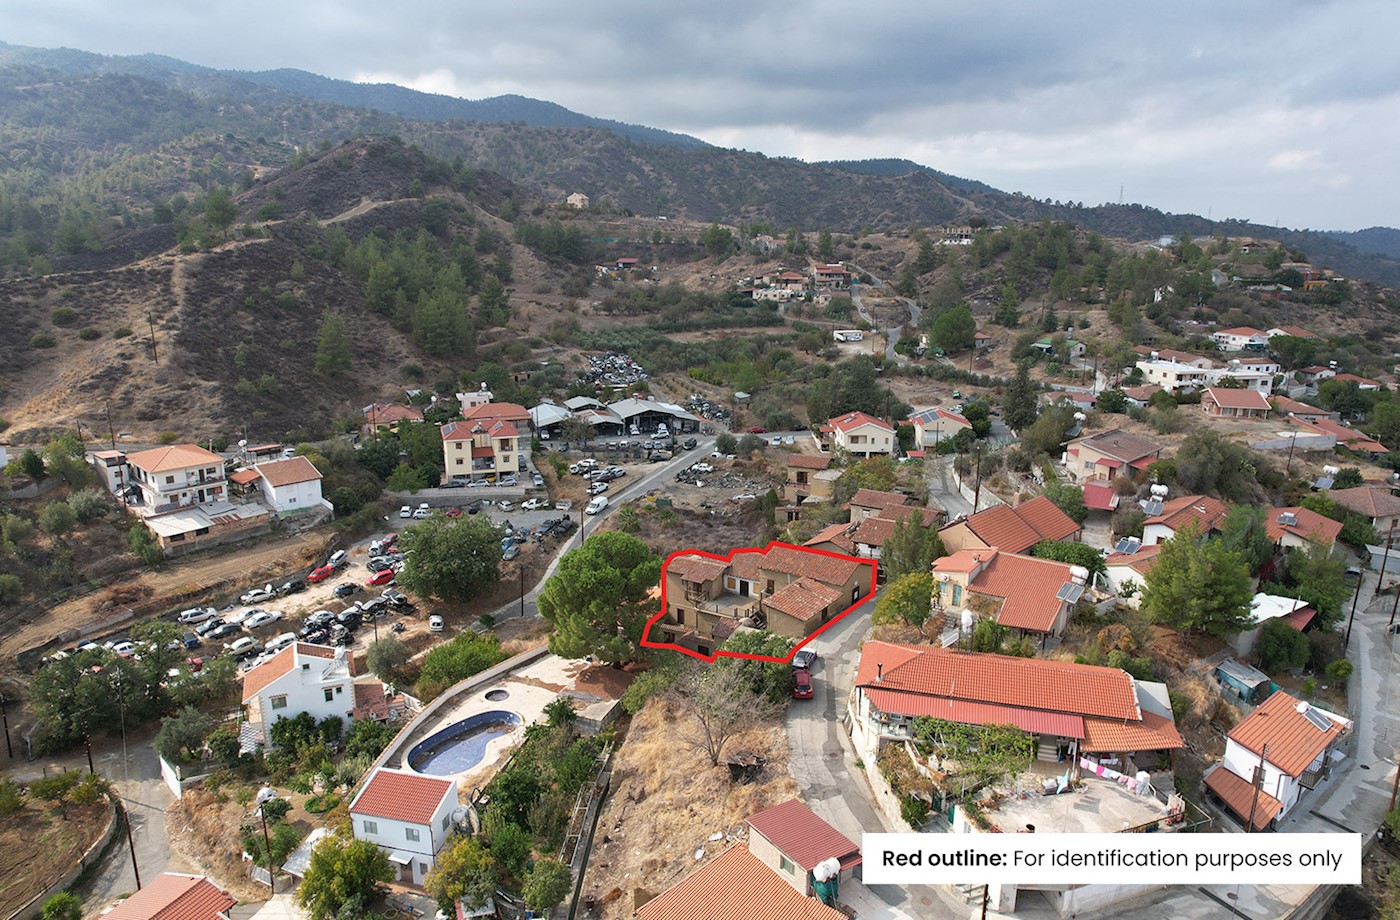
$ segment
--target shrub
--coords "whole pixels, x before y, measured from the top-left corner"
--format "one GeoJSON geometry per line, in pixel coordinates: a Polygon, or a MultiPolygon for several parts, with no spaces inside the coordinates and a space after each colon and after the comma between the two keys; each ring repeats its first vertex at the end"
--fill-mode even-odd
{"type": "Polygon", "coordinates": [[[927,819],[930,809],[929,804],[917,796],[907,795],[900,799],[900,809],[901,817],[912,827],[916,829],[927,819]]]}
{"type": "Polygon", "coordinates": [[[82,330],[78,333],[79,338],[85,341],[91,341],[101,338],[102,334],[101,331],[90,327],[82,330]]]}
{"type": "Polygon", "coordinates": [[[76,311],[68,307],[61,307],[51,311],[50,318],[53,325],[58,326],[66,326],[70,325],[76,321],[77,317],[76,311]]]}
{"type": "Polygon", "coordinates": [[[179,438],[178,432],[166,430],[159,435],[159,443],[163,445],[170,445],[175,443],[179,438]]]}
{"type": "Polygon", "coordinates": [[[133,335],[133,330],[128,327],[122,326],[113,330],[112,335],[112,339],[122,339],[133,335]]]}
{"type": "Polygon", "coordinates": [[[1346,659],[1339,659],[1327,665],[1325,673],[1328,679],[1337,682],[1344,682],[1351,676],[1354,670],[1354,664],[1346,659]]]}
{"type": "Polygon", "coordinates": [[[31,336],[28,342],[30,348],[39,349],[51,348],[55,346],[56,342],[52,336],[44,333],[40,333],[31,336]]]}
{"type": "Polygon", "coordinates": [[[24,804],[18,785],[12,780],[4,777],[0,782],[0,816],[6,816],[14,814],[23,808],[24,804]]]}

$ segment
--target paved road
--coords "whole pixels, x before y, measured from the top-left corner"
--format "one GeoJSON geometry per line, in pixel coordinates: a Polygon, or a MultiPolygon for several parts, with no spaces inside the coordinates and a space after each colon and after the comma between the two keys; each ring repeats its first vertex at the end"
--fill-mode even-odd
{"type": "Polygon", "coordinates": [[[926,459],[926,479],[930,505],[944,510],[949,520],[972,513],[972,505],[957,488],[952,469],[953,457],[935,455],[926,459]]]}
{"type": "MultiPolygon", "coordinates": [[[[903,364],[907,359],[895,352],[895,346],[899,341],[902,334],[902,325],[888,328],[885,332],[887,339],[886,356],[888,360],[903,364]]],[[[873,319],[864,307],[859,284],[852,284],[851,291],[852,300],[861,318],[873,326],[873,319]]],[[[921,321],[921,309],[915,301],[908,298],[900,297],[910,311],[910,319],[909,324],[918,327],[921,321]]],[[[871,278],[871,287],[879,288],[884,286],[884,281],[865,271],[853,263],[846,262],[854,271],[865,274],[871,278]]]]}

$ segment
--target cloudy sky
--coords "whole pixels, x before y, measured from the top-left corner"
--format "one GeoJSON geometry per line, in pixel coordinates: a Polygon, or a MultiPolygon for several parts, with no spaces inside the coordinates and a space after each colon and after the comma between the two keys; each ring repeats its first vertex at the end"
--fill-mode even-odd
{"type": "Polygon", "coordinates": [[[1391,0],[1241,0],[1147,5],[1099,0],[977,3],[802,0],[781,4],[720,0],[691,7],[649,0],[475,2],[459,0],[243,2],[209,5],[170,0],[4,0],[0,39],[14,44],[74,48],[110,54],[161,53],[208,66],[250,70],[293,67],[343,79],[393,83],[474,99],[510,92],[550,101],[582,113],[692,134],[714,144],[809,160],[901,157],[1032,197],[1084,202],[1136,201],[1162,209],[1320,230],[1400,225],[1400,5],[1391,0]]]}

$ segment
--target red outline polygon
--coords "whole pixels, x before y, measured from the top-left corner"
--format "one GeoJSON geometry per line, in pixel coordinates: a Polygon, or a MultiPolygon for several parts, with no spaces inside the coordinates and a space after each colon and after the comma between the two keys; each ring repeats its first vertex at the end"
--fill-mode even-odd
{"type": "Polygon", "coordinates": [[[661,583],[661,610],[647,620],[640,644],[644,647],[666,649],[680,652],[709,663],[723,657],[778,663],[790,663],[797,651],[869,600],[875,594],[878,560],[861,558],[840,553],[795,545],[779,541],[773,541],[761,549],[756,547],[735,548],[724,556],[696,549],[676,551],[670,554],[663,565],[661,583]],[[714,654],[707,656],[673,642],[656,642],[648,638],[652,628],[666,613],[666,571],[672,561],[679,556],[700,556],[728,563],[738,554],[751,553],[765,554],[775,546],[850,561],[870,567],[869,591],[814,632],[807,636],[784,657],[779,657],[716,650],[714,654]]]}

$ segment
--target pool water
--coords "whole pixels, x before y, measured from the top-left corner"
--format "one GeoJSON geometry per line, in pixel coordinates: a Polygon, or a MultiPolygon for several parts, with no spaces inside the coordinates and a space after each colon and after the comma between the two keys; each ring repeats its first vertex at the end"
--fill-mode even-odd
{"type": "Polygon", "coordinates": [[[509,735],[521,722],[520,716],[508,711],[493,711],[475,715],[442,729],[413,747],[407,758],[409,767],[417,772],[432,775],[449,775],[466,772],[481,762],[491,741],[509,735]]]}

